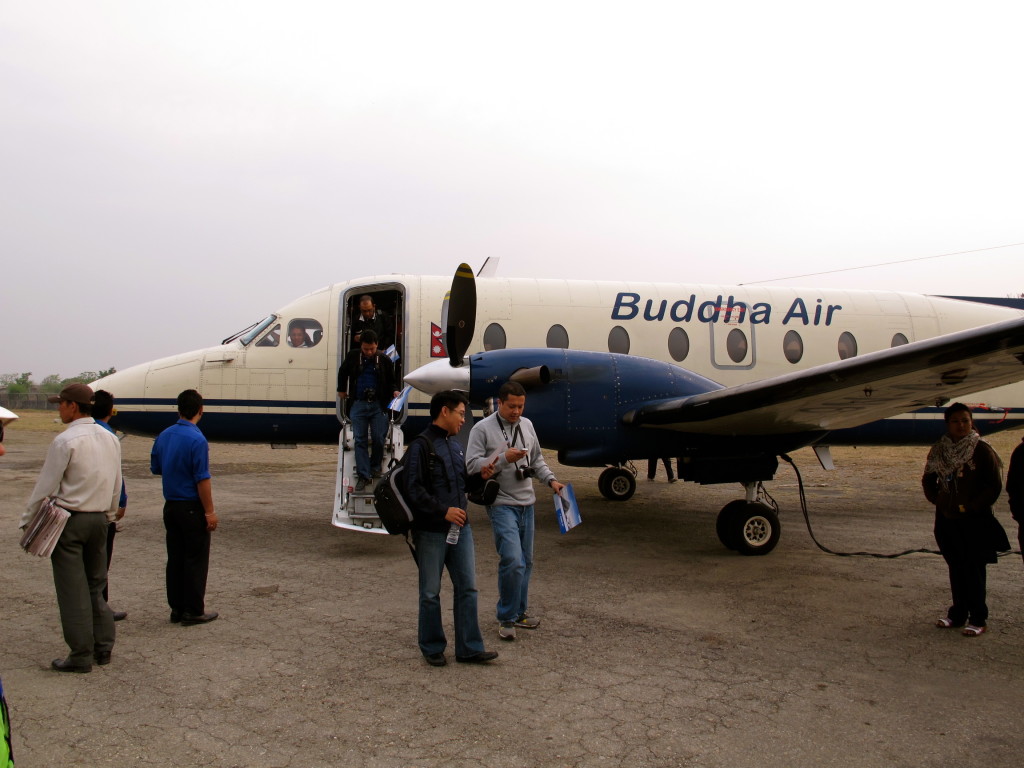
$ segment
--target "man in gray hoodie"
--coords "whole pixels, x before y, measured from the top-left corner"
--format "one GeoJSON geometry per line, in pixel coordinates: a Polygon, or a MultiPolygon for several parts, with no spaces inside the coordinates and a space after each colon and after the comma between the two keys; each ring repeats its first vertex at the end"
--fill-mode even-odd
{"type": "Polygon", "coordinates": [[[498,393],[498,410],[475,424],[471,430],[466,458],[469,474],[480,473],[485,466],[492,466],[499,490],[493,505],[486,508],[491,521],[495,544],[499,557],[497,619],[499,623],[499,638],[509,641],[516,639],[516,627],[534,629],[539,625],[539,619],[528,614],[528,592],[533,560],[535,522],[533,477],[547,485],[556,493],[563,487],[545,461],[532,422],[522,416],[527,393],[521,384],[512,381],[504,383],[498,393]]]}

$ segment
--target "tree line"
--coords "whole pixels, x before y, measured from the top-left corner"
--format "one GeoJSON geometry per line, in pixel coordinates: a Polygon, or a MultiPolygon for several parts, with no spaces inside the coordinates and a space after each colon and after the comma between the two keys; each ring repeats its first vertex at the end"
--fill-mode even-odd
{"type": "Polygon", "coordinates": [[[38,383],[32,380],[32,372],[0,374],[0,388],[10,394],[23,394],[32,392],[51,393],[58,393],[64,387],[73,382],[88,383],[102,377],[110,375],[116,372],[116,368],[112,367],[106,370],[96,371],[84,371],[73,377],[63,378],[58,374],[52,374],[45,377],[38,383]]]}

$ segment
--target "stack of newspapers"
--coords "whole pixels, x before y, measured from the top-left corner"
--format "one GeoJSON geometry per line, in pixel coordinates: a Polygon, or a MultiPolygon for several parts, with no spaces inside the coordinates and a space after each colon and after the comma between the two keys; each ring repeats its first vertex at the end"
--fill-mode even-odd
{"type": "Polygon", "coordinates": [[[44,502],[28,524],[20,541],[20,545],[26,552],[43,557],[50,557],[70,515],[68,511],[56,505],[53,500],[48,498],[44,502]]]}

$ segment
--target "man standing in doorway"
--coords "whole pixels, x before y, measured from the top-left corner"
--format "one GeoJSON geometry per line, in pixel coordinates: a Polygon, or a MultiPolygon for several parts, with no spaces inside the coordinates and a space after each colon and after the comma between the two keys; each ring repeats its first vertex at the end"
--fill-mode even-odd
{"type": "Polygon", "coordinates": [[[338,395],[343,401],[347,398],[352,401],[348,415],[352,422],[354,445],[358,478],[355,487],[355,491],[363,491],[371,482],[371,478],[381,475],[385,437],[388,426],[387,408],[391,400],[399,394],[395,384],[394,366],[389,357],[378,351],[377,336],[372,330],[362,332],[362,342],[359,349],[350,351],[339,368],[337,389],[338,395]],[[372,439],[372,454],[368,445],[372,439]]]}
{"type": "Polygon", "coordinates": [[[386,313],[377,307],[372,297],[368,294],[360,297],[359,306],[359,313],[352,325],[352,348],[358,348],[365,340],[362,334],[366,331],[371,331],[375,334],[377,343],[382,350],[386,352],[390,346],[395,343],[395,335],[393,319],[386,313]]]}
{"type": "Polygon", "coordinates": [[[71,425],[53,440],[21,521],[23,529],[48,497],[71,514],[50,557],[64,637],[70,649],[67,658],[54,660],[51,667],[57,671],[89,673],[93,663],[109,665],[115,638],[113,615],[103,596],[107,572],[106,546],[108,521],[114,520],[121,491],[121,455],[119,442],[115,436],[97,425],[91,414],[93,390],[83,383],[73,383],[63,388],[59,394],[47,400],[58,403],[61,422],[71,425]]]}
{"type": "Polygon", "coordinates": [[[470,475],[479,472],[491,465],[500,488],[494,504],[487,507],[499,560],[498,573],[499,598],[496,610],[501,640],[513,641],[516,636],[516,628],[535,629],[541,621],[528,613],[528,589],[532,571],[535,527],[533,477],[547,485],[556,493],[564,487],[555,477],[543,458],[541,447],[532,423],[522,416],[526,399],[525,388],[517,382],[504,383],[498,391],[498,410],[476,423],[471,430],[467,451],[467,464],[470,475]]]}
{"type": "Polygon", "coordinates": [[[161,476],[165,502],[163,514],[167,546],[166,590],[171,612],[169,621],[185,625],[203,624],[215,620],[219,613],[205,611],[205,594],[208,574],[211,533],[217,529],[218,521],[213,502],[208,443],[197,425],[203,414],[203,398],[197,391],[189,389],[179,394],[177,401],[179,420],[157,436],[151,455],[151,472],[161,476]]]}

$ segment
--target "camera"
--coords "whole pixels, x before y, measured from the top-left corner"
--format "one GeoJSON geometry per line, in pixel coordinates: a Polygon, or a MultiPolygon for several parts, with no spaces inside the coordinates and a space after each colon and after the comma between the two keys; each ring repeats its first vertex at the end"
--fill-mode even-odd
{"type": "Polygon", "coordinates": [[[515,473],[516,479],[520,480],[533,478],[537,472],[530,466],[520,468],[517,465],[515,473]]]}
{"type": "Polygon", "coordinates": [[[377,399],[376,394],[376,390],[372,388],[367,388],[363,390],[362,399],[368,401],[373,401],[377,399]]]}

